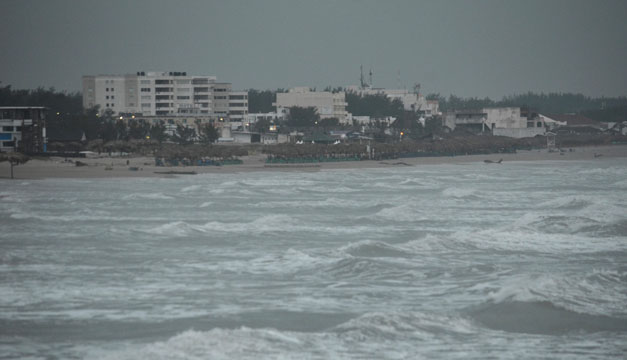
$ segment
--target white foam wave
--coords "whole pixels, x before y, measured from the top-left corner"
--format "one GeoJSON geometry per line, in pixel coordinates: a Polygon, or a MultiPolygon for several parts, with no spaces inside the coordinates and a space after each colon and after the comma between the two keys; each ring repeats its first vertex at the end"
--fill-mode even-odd
{"type": "Polygon", "coordinates": [[[148,199],[153,200],[170,200],[174,199],[173,197],[166,195],[162,193],[135,193],[133,194],[126,195],[121,199],[126,200],[148,199]]]}
{"type": "Polygon", "coordinates": [[[466,198],[476,196],[476,191],[477,190],[468,188],[453,187],[451,188],[447,188],[442,191],[442,195],[446,197],[453,198],[466,198]]]}
{"type": "Polygon", "coordinates": [[[65,215],[42,215],[35,212],[28,213],[26,212],[15,212],[10,215],[10,218],[18,220],[22,220],[35,219],[45,221],[70,222],[87,221],[103,221],[120,222],[129,221],[133,219],[129,217],[120,217],[101,215],[94,215],[87,213],[82,212],[65,215]]]}
{"type": "Polygon", "coordinates": [[[181,189],[181,192],[188,192],[195,191],[201,189],[201,186],[199,185],[190,185],[192,186],[188,186],[181,189]]]}
{"type": "Polygon", "coordinates": [[[379,211],[373,215],[374,218],[378,218],[386,220],[397,221],[413,221],[411,222],[428,220],[428,218],[422,213],[422,209],[418,209],[415,204],[404,204],[396,206],[384,208],[379,211]]]}
{"type": "Polygon", "coordinates": [[[197,231],[197,227],[194,226],[183,221],[174,221],[176,222],[171,222],[154,227],[141,230],[144,232],[150,234],[172,237],[182,237],[187,236],[193,232],[197,231]]]}
{"type": "Polygon", "coordinates": [[[516,301],[525,302],[548,302],[566,309],[587,314],[613,316],[623,316],[627,314],[624,305],[627,301],[627,287],[623,280],[627,277],[627,273],[621,273],[614,270],[595,270],[591,272],[570,274],[566,273],[542,274],[525,274],[510,276],[502,280],[501,284],[491,290],[487,295],[490,301],[497,303],[516,301]]]}
{"type": "Polygon", "coordinates": [[[349,358],[412,358],[416,356],[415,341],[439,339],[443,337],[450,341],[456,336],[470,335],[477,329],[470,321],[454,316],[439,316],[411,313],[368,313],[335,327],[324,333],[316,333],[285,331],[268,328],[253,329],[246,327],[231,329],[214,328],[208,331],[200,331],[188,330],[167,340],[145,345],[130,345],[126,348],[111,352],[102,350],[90,353],[88,357],[104,360],[147,359],[195,359],[199,358],[220,359],[258,359],[263,358],[286,359],[318,358],[322,359],[349,358]]]}
{"type": "Polygon", "coordinates": [[[456,316],[444,316],[431,314],[411,312],[400,313],[396,312],[385,313],[381,312],[374,312],[372,313],[367,313],[357,318],[351,320],[334,328],[334,331],[338,332],[344,336],[353,336],[358,335],[362,337],[372,337],[393,339],[406,338],[413,338],[417,339],[440,334],[445,334],[450,335],[451,333],[464,334],[469,334],[473,332],[475,327],[469,320],[456,316]]]}
{"type": "Polygon", "coordinates": [[[243,327],[238,329],[214,329],[206,332],[189,330],[173,337],[166,341],[140,346],[130,346],[126,349],[106,353],[102,351],[90,354],[90,357],[103,360],[111,359],[120,360],[131,359],[135,360],[148,359],[154,360],[165,359],[255,359],[264,358],[287,359],[297,359],[298,355],[310,351],[322,351],[322,353],[328,353],[318,341],[306,342],[310,335],[271,329],[252,329],[243,327]]]}
{"type": "Polygon", "coordinates": [[[594,198],[587,196],[568,195],[570,196],[564,196],[559,198],[553,199],[540,203],[537,207],[544,209],[544,208],[557,209],[579,209],[584,208],[596,202],[594,198]]]}
{"type": "Polygon", "coordinates": [[[339,251],[353,256],[372,257],[405,257],[410,254],[405,249],[381,241],[363,240],[354,243],[350,243],[340,248],[339,251]]]}

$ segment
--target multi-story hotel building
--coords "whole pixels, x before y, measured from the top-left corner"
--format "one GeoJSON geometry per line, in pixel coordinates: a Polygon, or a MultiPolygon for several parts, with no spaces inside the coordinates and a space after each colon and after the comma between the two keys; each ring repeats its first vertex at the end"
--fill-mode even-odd
{"type": "Polygon", "coordinates": [[[136,74],[122,75],[109,75],[83,76],[82,80],[83,92],[83,107],[87,109],[95,106],[99,106],[101,113],[109,109],[116,114],[134,114],[140,116],[206,116],[219,117],[236,121],[248,112],[248,93],[232,92],[230,83],[218,83],[215,76],[191,76],[184,72],[137,72],[136,74]],[[230,108],[230,95],[244,96],[235,108],[230,108]]]}

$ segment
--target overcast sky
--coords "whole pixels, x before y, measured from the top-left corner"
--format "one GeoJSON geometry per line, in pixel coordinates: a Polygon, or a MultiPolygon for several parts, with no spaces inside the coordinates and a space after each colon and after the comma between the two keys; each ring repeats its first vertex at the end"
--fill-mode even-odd
{"type": "Polygon", "coordinates": [[[300,86],[344,86],[359,83],[359,67],[362,63],[366,73],[372,68],[375,87],[398,87],[399,72],[401,86],[411,88],[415,82],[422,83],[422,92],[497,98],[527,91],[579,92],[593,96],[627,96],[627,1],[524,0],[516,1],[441,1],[273,0],[241,1],[131,0],[0,0],[0,81],[16,88],[54,87],[70,91],[81,90],[81,75],[134,73],[138,71],[184,71],[196,75],[214,75],[238,89],[255,88],[259,89],[300,86]]]}

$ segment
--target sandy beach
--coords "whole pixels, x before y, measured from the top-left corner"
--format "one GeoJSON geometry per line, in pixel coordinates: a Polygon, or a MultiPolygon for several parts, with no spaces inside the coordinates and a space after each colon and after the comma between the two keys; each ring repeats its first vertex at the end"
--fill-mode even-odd
{"type": "MultiPolygon", "coordinates": [[[[34,159],[25,164],[14,167],[14,179],[76,178],[113,178],[190,176],[188,175],[162,174],[169,171],[180,172],[195,172],[199,174],[226,173],[234,173],[256,171],[315,171],[337,169],[379,168],[384,167],[407,166],[416,166],[430,164],[458,164],[476,162],[482,162],[486,160],[497,161],[502,158],[504,163],[515,161],[555,161],[578,160],[601,160],[605,158],[622,157],[627,157],[627,145],[577,147],[566,149],[562,152],[549,152],[545,149],[539,149],[508,154],[469,155],[462,156],[406,158],[386,160],[353,161],[343,162],[311,164],[265,164],[266,155],[254,155],[242,157],[243,164],[239,165],[213,166],[193,166],[159,167],[155,166],[153,158],[145,157],[104,157],[73,159],[54,157],[47,159],[34,159]],[[76,159],[88,165],[86,166],[75,166],[76,159]]],[[[0,179],[10,179],[10,165],[6,162],[0,164],[0,179]]],[[[498,164],[486,164],[486,166],[498,166],[498,164]]]]}

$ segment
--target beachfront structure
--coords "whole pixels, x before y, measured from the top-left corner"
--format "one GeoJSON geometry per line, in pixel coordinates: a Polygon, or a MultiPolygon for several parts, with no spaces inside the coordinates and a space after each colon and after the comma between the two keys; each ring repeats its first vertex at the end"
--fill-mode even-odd
{"type": "Polygon", "coordinates": [[[14,107],[0,107],[0,152],[9,152],[18,151],[26,153],[38,153],[46,151],[45,107],[27,106],[18,106],[14,107]]]}
{"type": "Polygon", "coordinates": [[[445,113],[443,117],[443,125],[452,130],[460,128],[473,133],[484,133],[489,132],[494,135],[518,138],[531,137],[538,135],[545,135],[547,127],[542,116],[519,107],[500,107],[498,108],[486,108],[478,110],[462,111],[457,111],[445,113]]]}
{"type": "Polygon", "coordinates": [[[487,114],[479,110],[474,111],[457,111],[447,112],[442,116],[443,125],[452,131],[457,129],[476,134],[482,133],[491,130],[486,126],[487,114]]]}
{"type": "Polygon", "coordinates": [[[145,116],[186,116],[195,115],[221,117],[228,120],[232,111],[235,118],[239,118],[248,111],[248,97],[246,92],[233,92],[231,83],[217,82],[216,76],[205,76],[189,75],[185,72],[140,72],[135,74],[119,75],[90,75],[82,77],[83,97],[83,107],[86,109],[99,106],[101,114],[110,109],[115,114],[133,114],[145,116]],[[230,107],[230,98],[232,94],[237,97],[245,97],[238,99],[233,108],[230,107]]]}
{"type": "Polygon", "coordinates": [[[290,89],[287,93],[276,93],[276,102],[273,104],[276,108],[276,112],[284,115],[289,113],[289,108],[294,107],[314,107],[321,119],[330,118],[337,118],[340,124],[348,124],[348,114],[346,110],[347,105],[344,92],[324,92],[312,91],[306,87],[298,87],[290,89]]]}

